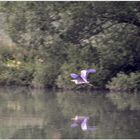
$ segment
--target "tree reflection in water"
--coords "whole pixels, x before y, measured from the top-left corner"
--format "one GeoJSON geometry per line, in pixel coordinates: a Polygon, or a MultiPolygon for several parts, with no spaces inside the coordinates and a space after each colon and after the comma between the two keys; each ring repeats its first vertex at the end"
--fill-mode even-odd
{"type": "Polygon", "coordinates": [[[19,88],[13,89],[0,89],[0,138],[39,138],[44,138],[48,139],[55,138],[55,139],[64,138],[74,139],[78,138],[82,139],[93,138],[140,138],[140,94],[114,93],[105,93],[102,91],[95,92],[85,91],[67,91],[63,92],[57,91],[35,90],[31,90],[23,88],[19,88]],[[97,129],[93,132],[83,132],[78,126],[75,130],[70,127],[71,123],[71,118],[76,115],[85,116],[91,116],[90,124],[96,125],[97,129]]]}

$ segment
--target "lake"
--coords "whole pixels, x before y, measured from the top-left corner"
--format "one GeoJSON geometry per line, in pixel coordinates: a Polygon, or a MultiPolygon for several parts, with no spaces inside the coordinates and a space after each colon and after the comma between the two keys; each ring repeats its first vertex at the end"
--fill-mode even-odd
{"type": "Polygon", "coordinates": [[[25,138],[42,139],[82,139],[107,138],[105,139],[113,138],[140,138],[140,93],[132,93],[118,92],[116,93],[100,91],[60,91],[38,90],[34,90],[26,88],[5,88],[0,88],[0,138],[12,138],[27,139],[25,138]],[[75,128],[71,128],[72,120],[70,119],[77,115],[84,116],[89,116],[92,120],[92,124],[97,127],[95,131],[82,131],[80,126],[75,128]]]}

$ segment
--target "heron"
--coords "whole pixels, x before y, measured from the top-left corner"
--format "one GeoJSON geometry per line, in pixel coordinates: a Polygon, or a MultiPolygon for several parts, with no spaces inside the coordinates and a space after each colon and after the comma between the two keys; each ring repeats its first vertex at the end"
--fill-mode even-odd
{"type": "Polygon", "coordinates": [[[81,70],[81,74],[77,74],[73,73],[70,74],[71,78],[73,78],[73,80],[70,80],[76,83],[74,84],[87,84],[91,85],[87,79],[87,78],[90,73],[94,73],[97,71],[94,69],[84,69],[86,70],[81,70]]]}
{"type": "Polygon", "coordinates": [[[88,121],[89,121],[89,117],[85,116],[74,116],[76,117],[71,119],[75,122],[72,124],[71,123],[71,127],[74,128],[80,125],[82,130],[85,131],[92,131],[96,130],[96,126],[89,126],[88,121]]]}

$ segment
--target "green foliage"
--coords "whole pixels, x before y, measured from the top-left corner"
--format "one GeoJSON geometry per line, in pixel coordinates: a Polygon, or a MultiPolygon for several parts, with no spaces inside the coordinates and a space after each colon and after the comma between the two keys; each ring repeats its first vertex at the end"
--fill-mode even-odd
{"type": "Polygon", "coordinates": [[[74,88],[75,86],[75,84],[74,83],[69,80],[71,80],[70,76],[70,72],[71,74],[74,70],[74,67],[71,65],[69,65],[65,63],[65,65],[64,63],[62,67],[61,68],[61,73],[56,80],[56,83],[59,88],[64,88],[65,89],[70,88],[74,88]]]}
{"type": "Polygon", "coordinates": [[[32,77],[34,71],[34,67],[33,64],[28,61],[28,63],[26,63],[24,62],[24,58],[23,53],[24,55],[24,49],[20,48],[15,47],[17,46],[12,45],[8,45],[3,43],[0,47],[0,64],[1,62],[0,69],[1,70],[0,77],[0,85],[31,85],[32,77]]]}
{"type": "Polygon", "coordinates": [[[3,68],[3,71],[1,71],[0,78],[0,84],[3,85],[21,85],[25,86],[26,84],[26,86],[31,85],[33,70],[32,64],[22,64],[22,66],[16,67],[7,67],[3,68]]]}
{"type": "Polygon", "coordinates": [[[56,68],[55,65],[40,64],[36,64],[35,67],[35,72],[33,76],[34,77],[32,83],[33,86],[39,88],[44,87],[48,87],[48,88],[57,86],[55,84],[55,80],[57,76],[57,73],[55,72],[56,68]]]}
{"type": "MultiPolygon", "coordinates": [[[[25,73],[25,81],[35,87],[50,87],[71,88],[75,88],[74,83],[71,82],[69,76],[71,72],[79,73],[83,68],[96,68],[97,73],[88,77],[91,83],[98,87],[105,87],[108,82],[120,72],[124,72],[124,74],[135,73],[140,70],[140,42],[139,29],[140,25],[139,16],[139,2],[41,2],[0,2],[0,10],[6,24],[5,29],[15,44],[15,49],[9,50],[5,47],[0,50],[0,57],[1,69],[5,69],[4,65],[15,65],[13,61],[20,61],[24,64],[27,63],[27,77],[25,73]],[[44,61],[38,64],[38,60],[44,61]]],[[[19,81],[22,79],[22,76],[17,76],[19,81]]],[[[138,88],[138,84],[131,89],[138,88]]],[[[124,76],[121,80],[128,79],[124,76]]],[[[15,73],[19,73],[16,69],[15,73]]],[[[22,68],[24,74],[24,67],[22,68]]],[[[9,74],[12,74],[11,70],[9,74]]],[[[127,86],[123,87],[127,89],[127,86]]]]}
{"type": "Polygon", "coordinates": [[[116,77],[112,78],[112,81],[108,83],[107,88],[109,88],[111,90],[122,90],[135,91],[140,90],[139,83],[140,85],[140,73],[138,72],[136,73],[130,73],[129,75],[122,73],[118,73],[116,77]]]}

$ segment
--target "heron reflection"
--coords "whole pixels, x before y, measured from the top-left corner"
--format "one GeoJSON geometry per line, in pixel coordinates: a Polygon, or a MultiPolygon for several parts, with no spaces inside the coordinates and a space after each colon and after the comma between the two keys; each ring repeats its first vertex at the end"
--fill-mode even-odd
{"type": "Polygon", "coordinates": [[[73,122],[71,125],[72,128],[74,128],[78,126],[80,126],[83,131],[95,131],[96,130],[96,126],[90,126],[89,123],[89,119],[91,119],[87,116],[74,116],[76,117],[72,118],[73,122]]]}

